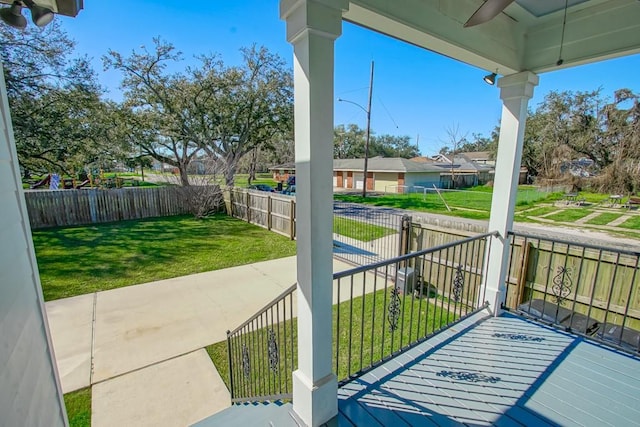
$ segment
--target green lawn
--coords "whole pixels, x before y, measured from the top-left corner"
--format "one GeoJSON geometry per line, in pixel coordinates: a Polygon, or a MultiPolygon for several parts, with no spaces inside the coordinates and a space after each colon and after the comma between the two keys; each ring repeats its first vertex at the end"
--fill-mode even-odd
{"type": "Polygon", "coordinates": [[[545,219],[549,219],[554,221],[565,222],[574,222],[590,214],[592,212],[587,209],[565,209],[560,212],[545,217],[545,219]]]}
{"type": "Polygon", "coordinates": [[[557,207],[549,206],[543,206],[535,208],[522,212],[518,212],[518,215],[527,216],[540,217],[559,210],[557,207]]]}
{"type": "Polygon", "coordinates": [[[87,427],[91,425],[91,388],[89,387],[80,390],[68,393],[64,395],[64,400],[68,416],[70,427],[87,427]]]}
{"type": "Polygon", "coordinates": [[[338,234],[365,242],[371,241],[393,234],[397,233],[397,230],[347,218],[336,216],[334,216],[333,225],[333,232],[338,234]]]}
{"type": "MultiPolygon", "coordinates": [[[[257,179],[252,181],[252,185],[260,184],[264,184],[269,185],[275,188],[277,184],[277,182],[273,180],[273,175],[269,173],[259,173],[255,175],[257,179]]],[[[234,183],[236,187],[240,187],[245,188],[248,186],[248,174],[236,174],[234,183]]]]}
{"type": "Polygon", "coordinates": [[[42,230],[33,232],[33,236],[45,300],[51,300],[190,274],[283,257],[295,255],[295,242],[281,235],[221,214],[200,220],[187,216],[157,218],[96,225],[42,230]]]}
{"type": "Polygon", "coordinates": [[[620,225],[619,226],[619,227],[636,230],[640,230],[640,216],[635,216],[631,218],[630,218],[620,225]]]}
{"type": "MultiPolygon", "coordinates": [[[[489,219],[493,187],[481,186],[457,191],[441,191],[440,196],[432,191],[425,193],[371,195],[365,198],[357,194],[337,194],[333,197],[339,201],[355,203],[364,203],[379,206],[392,207],[411,210],[431,212],[472,219],[489,219]],[[443,199],[452,210],[447,210],[443,199]]],[[[553,195],[537,191],[533,186],[519,186],[516,206],[529,206],[553,197],[553,195]]]]}
{"type": "Polygon", "coordinates": [[[591,220],[586,221],[586,224],[597,225],[605,225],[615,220],[621,216],[622,216],[622,214],[614,213],[602,213],[596,217],[589,219],[591,220]]]}
{"type": "MultiPolygon", "coordinates": [[[[387,308],[389,304],[390,290],[381,290],[333,306],[333,366],[336,366],[336,342],[340,345],[340,357],[337,372],[337,378],[341,381],[411,343],[439,329],[457,317],[448,312],[446,308],[449,301],[442,298],[432,299],[415,299],[410,296],[401,299],[401,319],[396,330],[392,333],[387,322],[387,308]],[[339,312],[341,329],[335,334],[339,312]]],[[[206,349],[222,378],[229,388],[229,368],[227,352],[227,341],[209,345],[206,349]]],[[[259,368],[268,366],[267,355],[253,353],[251,357],[252,379],[257,385],[254,391],[257,395],[270,393],[268,386],[260,375],[259,368]]],[[[282,336],[284,330],[293,331],[293,335],[289,333],[287,341],[294,343],[294,355],[293,360],[297,362],[297,319],[280,322],[274,330],[282,336]]],[[[260,329],[245,336],[246,342],[265,343],[267,334],[264,329],[260,329]]],[[[291,391],[291,374],[283,369],[276,374],[270,374],[271,380],[287,382],[291,391]]],[[[297,368],[289,366],[291,371],[297,368]]],[[[455,306],[451,303],[451,310],[455,306]]]]}

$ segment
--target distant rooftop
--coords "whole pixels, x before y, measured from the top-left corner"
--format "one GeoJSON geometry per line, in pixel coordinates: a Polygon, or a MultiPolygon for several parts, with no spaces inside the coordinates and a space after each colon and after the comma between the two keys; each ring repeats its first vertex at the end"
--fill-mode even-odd
{"type": "Polygon", "coordinates": [[[466,160],[471,161],[486,161],[491,160],[490,152],[486,151],[476,151],[474,152],[465,152],[457,154],[456,156],[464,157],[466,160]]]}

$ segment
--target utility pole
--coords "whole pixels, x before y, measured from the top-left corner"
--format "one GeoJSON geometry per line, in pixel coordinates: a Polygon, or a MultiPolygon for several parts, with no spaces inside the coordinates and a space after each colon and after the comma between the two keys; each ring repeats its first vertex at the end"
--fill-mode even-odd
{"type": "Polygon", "coordinates": [[[366,138],[365,142],[364,165],[363,169],[364,175],[363,192],[362,194],[363,198],[366,198],[367,190],[368,161],[369,153],[370,131],[371,110],[372,98],[373,85],[374,69],[374,61],[372,61],[371,64],[370,80],[369,93],[367,113],[367,117],[366,138]]]}
{"type": "Polygon", "coordinates": [[[355,102],[339,98],[338,97],[337,101],[342,102],[346,102],[355,105],[361,109],[366,113],[367,120],[364,159],[364,165],[363,169],[364,177],[363,190],[362,194],[363,198],[366,197],[367,189],[368,160],[369,154],[370,130],[371,109],[372,99],[373,84],[374,68],[374,63],[372,60],[371,65],[370,80],[369,91],[368,106],[366,109],[361,105],[355,102]]]}

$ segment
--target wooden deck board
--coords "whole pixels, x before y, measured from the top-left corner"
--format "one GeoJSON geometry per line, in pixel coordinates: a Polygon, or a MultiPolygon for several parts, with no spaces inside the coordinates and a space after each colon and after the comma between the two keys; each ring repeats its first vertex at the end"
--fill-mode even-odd
{"type": "MultiPolygon", "coordinates": [[[[338,407],[346,408],[357,403],[358,409],[385,425],[497,425],[501,426],[590,425],[638,425],[640,417],[640,360],[572,335],[508,314],[495,318],[479,313],[341,387],[338,407]]],[[[365,421],[362,425],[376,425],[365,421]]],[[[357,426],[362,424],[352,419],[357,426]]]]}

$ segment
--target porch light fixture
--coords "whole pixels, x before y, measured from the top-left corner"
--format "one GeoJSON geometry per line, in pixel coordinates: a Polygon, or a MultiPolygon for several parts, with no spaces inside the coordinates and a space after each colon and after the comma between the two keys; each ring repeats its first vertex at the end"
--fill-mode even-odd
{"type": "Polygon", "coordinates": [[[50,23],[54,18],[54,14],[52,10],[38,5],[33,2],[33,0],[25,0],[21,1],[15,0],[9,8],[4,8],[0,10],[0,18],[8,25],[21,30],[26,28],[27,22],[26,18],[22,14],[22,2],[31,10],[32,20],[36,26],[43,27],[50,23]]]}
{"type": "Polygon", "coordinates": [[[35,25],[39,27],[43,27],[50,23],[54,19],[54,15],[53,11],[47,8],[40,6],[36,5],[32,0],[24,0],[24,2],[31,12],[32,20],[35,25]]]}
{"type": "Polygon", "coordinates": [[[498,73],[494,72],[492,73],[487,75],[483,77],[484,82],[490,85],[494,85],[496,80],[497,74],[498,73]]]}
{"type": "Polygon", "coordinates": [[[22,14],[22,4],[18,1],[14,1],[12,5],[8,8],[4,8],[0,9],[0,19],[10,26],[21,30],[26,28],[27,23],[26,19],[22,14]]]}

